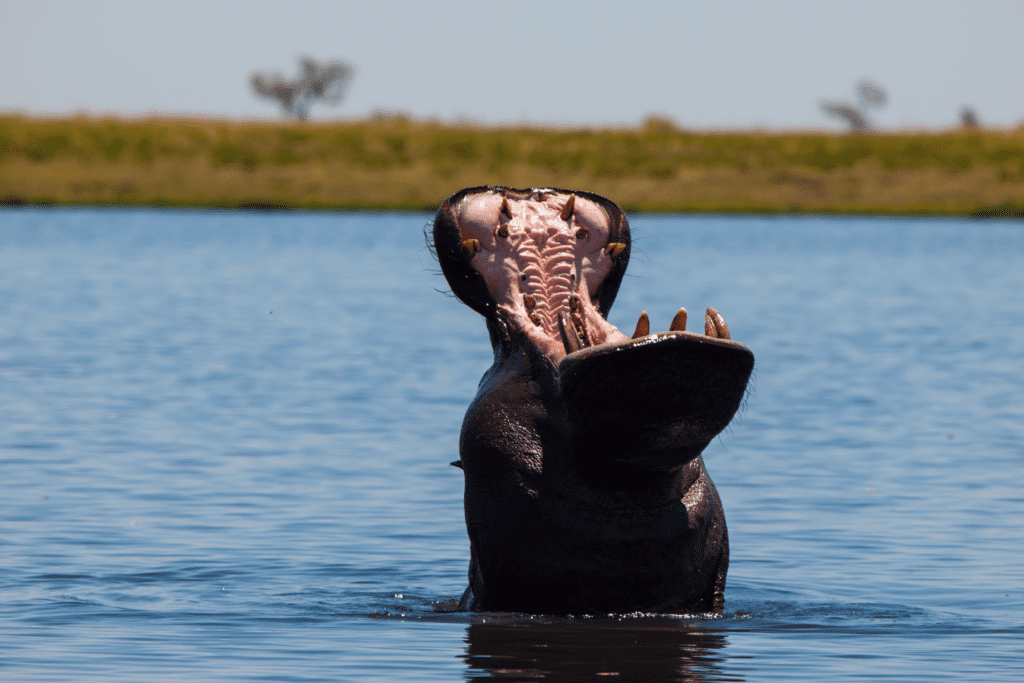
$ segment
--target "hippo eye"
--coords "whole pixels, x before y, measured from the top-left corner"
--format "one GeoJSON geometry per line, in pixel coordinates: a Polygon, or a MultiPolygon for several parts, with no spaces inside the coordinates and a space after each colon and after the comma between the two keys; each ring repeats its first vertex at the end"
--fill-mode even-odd
{"type": "Polygon", "coordinates": [[[497,232],[498,236],[504,238],[508,238],[509,234],[508,226],[502,225],[497,232]]]}
{"type": "Polygon", "coordinates": [[[579,239],[584,239],[589,236],[589,231],[584,227],[580,227],[576,232],[575,236],[579,239]]]}

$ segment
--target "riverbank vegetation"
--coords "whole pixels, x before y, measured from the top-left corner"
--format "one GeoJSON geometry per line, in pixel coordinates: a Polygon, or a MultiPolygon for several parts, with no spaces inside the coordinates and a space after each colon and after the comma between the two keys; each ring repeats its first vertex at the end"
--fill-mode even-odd
{"type": "Polygon", "coordinates": [[[190,119],[36,118],[0,115],[0,204],[73,204],[389,210],[432,210],[451,192],[470,185],[550,186],[590,190],[607,196],[629,210],[657,212],[777,212],[1024,216],[1024,129],[848,134],[813,132],[699,132],[680,129],[670,121],[652,117],[637,128],[556,129],[527,126],[501,128],[416,121],[400,116],[336,123],[288,123],[190,119]]]}

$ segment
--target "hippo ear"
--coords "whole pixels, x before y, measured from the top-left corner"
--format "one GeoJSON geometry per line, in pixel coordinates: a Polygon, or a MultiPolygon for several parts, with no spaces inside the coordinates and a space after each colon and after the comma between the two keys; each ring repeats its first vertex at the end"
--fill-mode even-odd
{"type": "Polygon", "coordinates": [[[609,244],[620,243],[626,245],[613,256],[615,260],[611,270],[593,295],[598,304],[598,309],[602,316],[606,318],[615,299],[628,265],[631,249],[631,239],[630,230],[627,219],[622,209],[612,201],[604,197],[593,193],[576,191],[576,194],[591,200],[603,208],[609,220],[609,244]]]}
{"type": "Polygon", "coordinates": [[[455,296],[461,301],[485,317],[490,317],[495,311],[495,303],[491,297],[483,276],[472,267],[471,261],[472,255],[463,244],[462,234],[458,224],[458,208],[463,199],[469,195],[490,191],[494,188],[484,186],[465,188],[457,192],[444,201],[435,218],[433,226],[433,236],[435,252],[444,275],[455,296]]]}

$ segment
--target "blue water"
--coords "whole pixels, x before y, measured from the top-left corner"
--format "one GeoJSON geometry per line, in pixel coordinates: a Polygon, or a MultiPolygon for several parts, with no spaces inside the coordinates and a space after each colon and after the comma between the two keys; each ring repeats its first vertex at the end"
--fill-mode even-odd
{"type": "Polygon", "coordinates": [[[757,357],[751,396],[737,419],[704,455],[725,504],[732,552],[724,615],[718,618],[633,616],[579,619],[451,612],[465,585],[468,545],[461,512],[462,473],[453,467],[461,418],[491,357],[482,319],[450,297],[422,238],[429,216],[18,208],[0,213],[0,681],[102,680],[329,681],[506,679],[657,681],[874,680],[1020,681],[1024,671],[1024,223],[860,218],[633,217],[635,257],[610,318],[629,331],[644,308],[656,329],[665,329],[680,304],[694,313],[714,305],[757,357]]]}

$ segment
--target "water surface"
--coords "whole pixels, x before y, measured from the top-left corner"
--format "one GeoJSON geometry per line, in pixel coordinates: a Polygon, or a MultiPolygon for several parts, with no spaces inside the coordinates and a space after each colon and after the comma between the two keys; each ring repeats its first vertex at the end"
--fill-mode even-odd
{"type": "Polygon", "coordinates": [[[757,358],[752,393],[737,420],[704,454],[725,506],[732,552],[723,616],[564,618],[450,613],[465,584],[468,547],[461,510],[461,473],[453,467],[461,418],[491,357],[481,318],[451,298],[421,237],[428,215],[261,213],[23,208],[0,212],[0,680],[445,680],[477,678],[583,680],[605,673],[619,680],[1019,680],[1024,672],[1024,400],[1024,228],[1019,223],[858,218],[634,217],[634,258],[610,320],[630,332],[641,309],[649,311],[653,329],[666,329],[677,307],[717,307],[757,358]]]}

